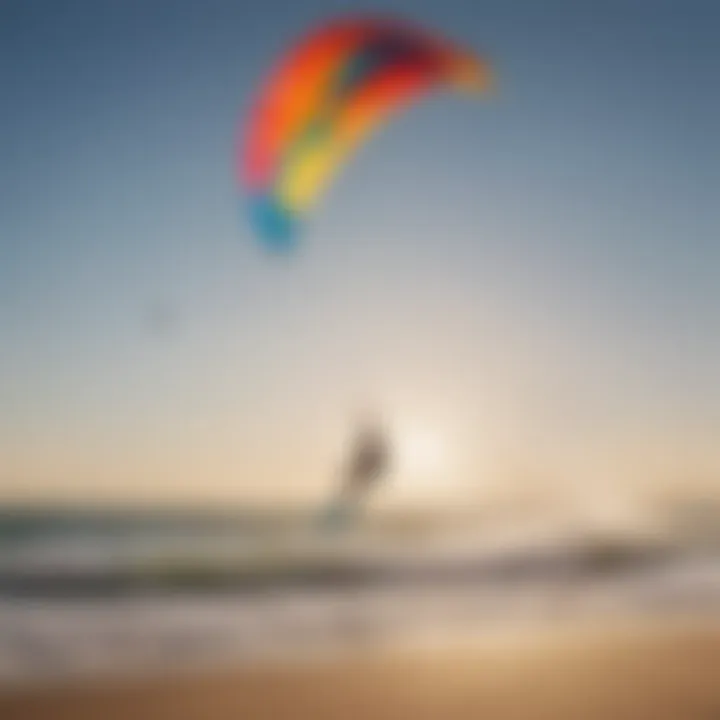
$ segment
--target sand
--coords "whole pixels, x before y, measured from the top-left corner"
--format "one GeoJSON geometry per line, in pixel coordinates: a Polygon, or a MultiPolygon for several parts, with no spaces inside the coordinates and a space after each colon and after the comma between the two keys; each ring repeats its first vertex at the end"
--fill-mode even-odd
{"type": "Polygon", "coordinates": [[[470,643],[380,652],[354,657],[289,666],[256,667],[230,672],[86,684],[59,688],[28,689],[0,692],[0,719],[5,720],[298,720],[342,719],[447,720],[478,718],[494,720],[720,720],[720,623],[703,622],[574,630],[554,630],[470,643]]]}

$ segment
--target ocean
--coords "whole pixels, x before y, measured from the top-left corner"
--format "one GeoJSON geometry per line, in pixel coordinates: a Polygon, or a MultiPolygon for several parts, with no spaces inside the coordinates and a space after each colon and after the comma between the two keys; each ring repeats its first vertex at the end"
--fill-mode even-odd
{"type": "Polygon", "coordinates": [[[280,658],[305,660],[318,654],[455,637],[509,633],[551,622],[586,622],[609,617],[625,618],[705,613],[720,620],[720,554],[711,547],[621,539],[590,539],[576,535],[507,533],[500,537],[478,531],[476,526],[432,518],[374,520],[333,536],[318,530],[311,513],[121,511],[35,509],[0,512],[0,684],[56,681],[77,677],[160,672],[179,667],[233,666],[280,658]]]}

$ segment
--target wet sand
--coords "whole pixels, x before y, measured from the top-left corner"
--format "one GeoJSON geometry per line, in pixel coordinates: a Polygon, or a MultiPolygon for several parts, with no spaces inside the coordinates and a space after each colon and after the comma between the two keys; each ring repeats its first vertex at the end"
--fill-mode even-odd
{"type": "Polygon", "coordinates": [[[231,672],[85,684],[58,688],[8,690],[0,694],[1,720],[286,720],[354,720],[362,718],[382,720],[448,720],[477,718],[496,720],[720,720],[720,622],[703,622],[624,627],[542,631],[460,645],[368,654],[364,656],[281,667],[255,667],[231,672]]]}

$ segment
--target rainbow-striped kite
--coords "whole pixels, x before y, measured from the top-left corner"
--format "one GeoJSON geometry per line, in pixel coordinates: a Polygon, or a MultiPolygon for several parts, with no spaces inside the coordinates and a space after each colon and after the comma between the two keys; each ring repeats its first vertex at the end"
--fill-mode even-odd
{"type": "Polygon", "coordinates": [[[367,135],[395,112],[432,89],[447,87],[474,93],[485,91],[491,82],[488,64],[475,54],[417,26],[393,18],[377,17],[354,17],[332,21],[317,28],[286,53],[262,87],[247,123],[243,125],[238,151],[238,179],[249,196],[252,222],[261,240],[270,247],[280,249],[291,247],[296,235],[298,222],[314,205],[338,168],[367,135]]]}

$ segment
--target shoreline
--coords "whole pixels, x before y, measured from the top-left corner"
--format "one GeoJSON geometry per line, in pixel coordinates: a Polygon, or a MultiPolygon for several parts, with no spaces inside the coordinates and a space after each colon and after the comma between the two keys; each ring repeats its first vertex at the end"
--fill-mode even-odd
{"type": "Polygon", "coordinates": [[[435,642],[406,647],[344,654],[307,661],[269,663],[238,669],[212,669],[196,672],[167,672],[151,676],[0,690],[0,716],[5,720],[128,720],[222,720],[233,717],[253,720],[377,718],[381,720],[467,719],[512,720],[711,720],[720,716],[720,619],[684,618],[592,624],[584,627],[553,627],[464,642],[435,642]]]}

